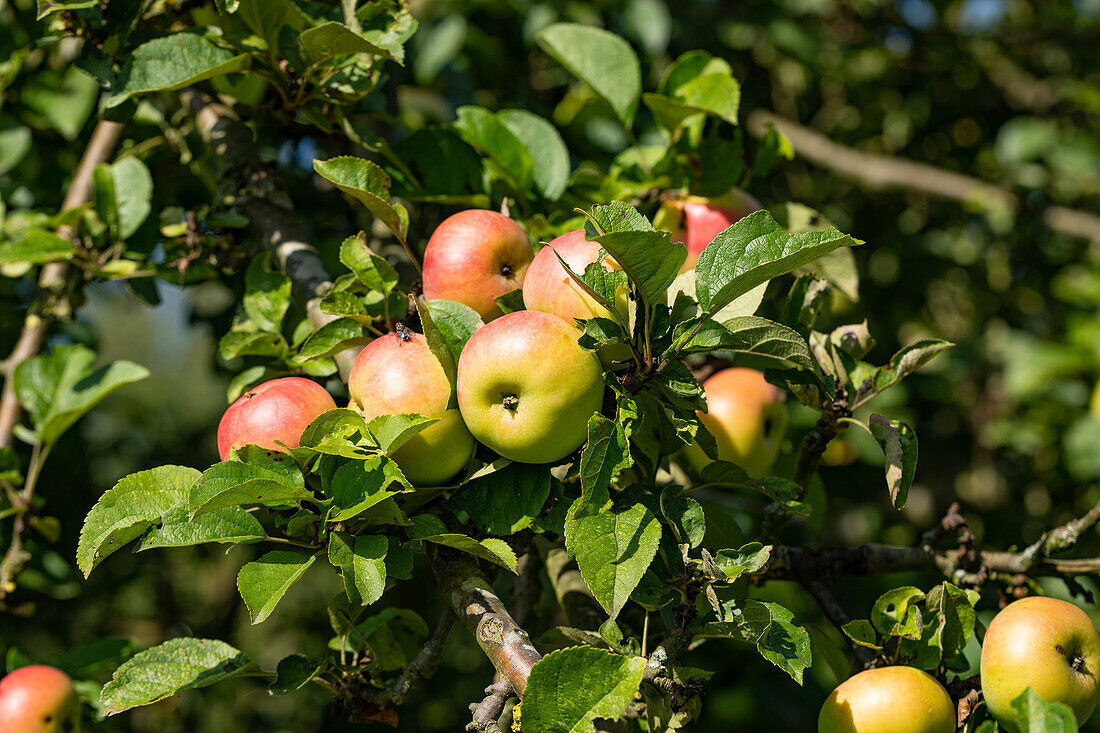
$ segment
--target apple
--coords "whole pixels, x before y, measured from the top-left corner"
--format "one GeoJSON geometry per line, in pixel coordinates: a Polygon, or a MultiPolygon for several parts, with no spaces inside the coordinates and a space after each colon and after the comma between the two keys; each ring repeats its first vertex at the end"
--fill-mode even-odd
{"type": "Polygon", "coordinates": [[[425,248],[422,277],[424,295],[428,300],[442,299],[460,302],[474,309],[486,322],[503,314],[494,299],[522,286],[525,274],[534,256],[529,238],[520,225],[505,215],[493,211],[473,209],[457,213],[444,220],[434,231],[425,248]]]}
{"type": "Polygon", "coordinates": [[[858,452],[851,442],[841,437],[837,437],[830,441],[823,452],[821,458],[821,463],[826,466],[846,466],[855,462],[859,456],[858,452]]]}
{"type": "MultiPolygon", "coordinates": [[[[526,272],[523,288],[523,301],[526,309],[552,314],[575,326],[578,320],[600,317],[614,319],[613,314],[582,288],[569,274],[562,265],[562,260],[576,275],[582,275],[588,265],[596,262],[601,248],[601,244],[586,239],[584,230],[575,230],[562,235],[547,243],[535,256],[526,272]]],[[[630,347],[622,343],[601,349],[598,355],[605,364],[630,358],[630,347]]],[[[617,292],[614,305],[621,322],[629,323],[629,309],[626,287],[617,292]]],[[[606,256],[602,264],[611,269],[618,269],[618,265],[610,256],[606,256]]]]}
{"type": "Polygon", "coordinates": [[[1090,410],[1093,416],[1100,418],[1100,383],[1098,383],[1093,391],[1090,403],[1090,410]]]}
{"type": "MultiPolygon", "coordinates": [[[[783,392],[766,381],[762,373],[753,369],[736,367],[721,370],[709,377],[703,384],[709,412],[699,414],[701,422],[715,439],[720,460],[736,463],[753,476],[759,476],[767,472],[775,462],[786,429],[787,419],[783,392]]],[[[699,471],[712,460],[694,443],[686,451],[688,459],[699,471]]]]}
{"type": "Polygon", "coordinates": [[[79,733],[81,726],[81,714],[80,703],[69,676],[60,670],[47,665],[33,665],[16,669],[0,679],[0,723],[5,733],[79,733]]]}
{"type": "Polygon", "coordinates": [[[1030,687],[1048,702],[1061,702],[1071,707],[1080,726],[1088,719],[1100,698],[1100,637],[1090,617],[1076,605],[1053,598],[1032,596],[1011,603],[996,615],[989,625],[983,640],[980,667],[982,689],[987,707],[1001,726],[1013,733],[1018,731],[1011,702],[1030,687]]]}
{"type": "Polygon", "coordinates": [[[297,377],[287,377],[267,381],[252,388],[235,401],[225,412],[218,426],[217,441],[221,460],[228,460],[232,449],[251,444],[275,450],[284,450],[280,443],[289,448],[298,448],[302,431],[318,416],[337,407],[334,400],[323,387],[309,379],[297,377]]]}
{"type": "Polygon", "coordinates": [[[701,253],[717,235],[745,216],[763,208],[760,202],[748,193],[738,188],[733,188],[727,194],[713,199],[695,196],[671,199],[663,203],[654,221],[654,226],[672,232],[672,241],[685,243],[688,255],[680,271],[685,271],[694,268],[701,253]]]}
{"type": "Polygon", "coordinates": [[[414,413],[439,420],[420,432],[395,451],[393,458],[411,483],[423,486],[438,486],[451,479],[466,466],[474,450],[474,441],[458,410],[449,407],[452,391],[450,381],[423,335],[399,327],[397,331],[371,341],[358,355],[349,374],[348,386],[355,408],[368,420],[381,415],[414,413]]]}
{"type": "Polygon", "coordinates": [[[955,705],[941,684],[926,672],[908,666],[891,666],[866,670],[853,676],[834,689],[822,707],[818,720],[818,733],[955,733],[957,719],[955,705]]]}
{"type": "Polygon", "coordinates": [[[578,331],[561,319],[541,311],[525,310],[505,315],[478,329],[467,342],[459,360],[457,382],[458,403],[464,420],[475,438],[505,458],[524,463],[550,463],[565,457],[586,440],[588,419],[602,407],[604,387],[599,359],[578,345],[578,331]]]}

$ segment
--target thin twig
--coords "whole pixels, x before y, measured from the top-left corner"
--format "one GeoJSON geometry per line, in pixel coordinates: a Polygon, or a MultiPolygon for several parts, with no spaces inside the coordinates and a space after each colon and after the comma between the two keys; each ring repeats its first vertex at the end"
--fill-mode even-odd
{"type": "Polygon", "coordinates": [[[424,645],[413,660],[405,668],[392,687],[386,688],[373,697],[372,701],[379,705],[391,704],[396,705],[402,704],[415,684],[421,680],[431,678],[437,670],[442,657],[448,635],[453,625],[455,618],[449,609],[445,608],[430,639],[424,645]]]}
{"type": "Polygon", "coordinates": [[[471,733],[501,733],[498,721],[502,714],[508,698],[512,692],[510,685],[505,680],[499,680],[485,688],[485,698],[479,703],[473,703],[469,706],[472,713],[472,721],[466,725],[465,730],[471,733]]]}

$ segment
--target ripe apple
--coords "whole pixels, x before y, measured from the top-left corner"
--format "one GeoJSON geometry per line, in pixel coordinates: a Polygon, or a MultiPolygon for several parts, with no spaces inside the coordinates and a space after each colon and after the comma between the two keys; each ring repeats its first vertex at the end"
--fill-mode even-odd
{"type": "Polygon", "coordinates": [[[423,293],[428,300],[443,299],[460,302],[474,309],[486,322],[501,315],[502,311],[495,302],[496,298],[522,286],[525,273],[534,256],[529,238],[521,226],[505,215],[487,210],[472,209],[457,213],[447,218],[435,229],[426,246],[423,265],[423,293]]]}
{"type": "Polygon", "coordinates": [[[955,706],[943,686],[926,672],[908,666],[890,666],[863,671],[846,680],[831,693],[821,709],[818,720],[818,733],[955,733],[957,720],[955,706]]]}
{"type": "MultiPolygon", "coordinates": [[[[719,459],[736,463],[753,476],[759,476],[769,470],[776,460],[786,427],[787,419],[783,392],[766,381],[760,372],[749,368],[735,367],[718,371],[703,383],[709,412],[699,414],[700,420],[716,441],[719,459]]],[[[687,457],[699,471],[711,461],[696,443],[686,450],[687,457]]]]}
{"type": "Polygon", "coordinates": [[[586,440],[588,419],[602,407],[604,387],[600,363],[594,354],[579,347],[577,330],[558,318],[538,311],[524,310],[502,316],[477,330],[466,344],[459,361],[457,382],[458,402],[463,418],[476,439],[506,458],[523,463],[549,463],[559,460],[580,446],[586,440]]]}
{"type": "Polygon", "coordinates": [[[233,449],[250,444],[276,450],[284,450],[278,443],[290,448],[297,448],[302,432],[318,415],[336,408],[335,400],[318,384],[308,379],[297,377],[286,377],[267,381],[252,388],[234,402],[225,412],[218,426],[217,441],[221,460],[227,460],[233,449]]]}
{"type": "MultiPolygon", "coordinates": [[[[577,320],[599,317],[614,319],[613,315],[580,286],[566,271],[558,257],[576,274],[582,275],[589,264],[596,262],[601,248],[601,244],[586,239],[583,230],[575,230],[562,235],[549,242],[536,254],[526,273],[523,288],[524,305],[528,310],[545,312],[560,317],[572,326],[577,320]]],[[[630,357],[629,346],[622,344],[601,349],[599,355],[604,364],[630,357]]],[[[617,292],[614,304],[621,321],[628,323],[629,315],[627,287],[617,292]]],[[[608,255],[603,262],[605,268],[618,269],[618,264],[608,255]]]]}
{"type": "Polygon", "coordinates": [[[1080,726],[1088,719],[1100,698],[1100,637],[1089,616],[1074,604],[1048,597],[1030,596],[1012,603],[997,614],[989,625],[983,641],[980,665],[982,690],[987,707],[1001,726],[1013,733],[1018,732],[1011,703],[1030,686],[1047,702],[1061,702],[1072,708],[1080,726]]]}
{"type": "Polygon", "coordinates": [[[46,665],[33,665],[19,668],[0,679],[0,722],[5,733],[79,733],[81,726],[81,711],[79,701],[70,678],[60,670],[46,665]]]}
{"type": "Polygon", "coordinates": [[[438,486],[451,479],[467,464],[474,449],[474,441],[457,409],[448,409],[452,391],[450,382],[423,335],[399,328],[398,332],[390,333],[371,342],[358,355],[349,374],[348,387],[355,407],[369,420],[380,415],[413,413],[439,419],[398,448],[393,457],[411,483],[426,486],[438,486]]]}
{"type": "Polygon", "coordinates": [[[688,255],[680,271],[685,271],[694,268],[701,253],[717,235],[745,216],[763,208],[760,202],[748,193],[738,188],[733,188],[726,194],[714,199],[692,196],[668,200],[662,206],[654,220],[655,226],[672,232],[672,241],[685,243],[688,255]]]}

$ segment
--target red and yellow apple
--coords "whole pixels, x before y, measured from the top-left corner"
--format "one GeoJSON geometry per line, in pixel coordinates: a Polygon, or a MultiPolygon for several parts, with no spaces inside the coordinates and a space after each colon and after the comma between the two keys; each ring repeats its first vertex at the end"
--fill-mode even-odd
{"type": "MultiPolygon", "coordinates": [[[[601,247],[599,243],[587,240],[583,230],[575,230],[562,235],[547,243],[534,257],[524,279],[523,296],[525,309],[555,315],[574,326],[578,320],[600,317],[614,320],[615,316],[588,293],[572,278],[562,265],[563,261],[576,275],[583,275],[587,266],[597,261],[601,247]]],[[[599,355],[603,363],[630,358],[629,346],[623,344],[610,346],[600,350],[599,355]]],[[[614,306],[622,323],[629,323],[628,289],[624,287],[617,291],[614,306]]],[[[607,269],[618,269],[618,265],[609,255],[601,262],[607,269]]]]}
{"type": "Polygon", "coordinates": [[[818,733],[955,733],[957,726],[956,708],[941,683],[925,672],[908,666],[889,666],[860,672],[839,685],[829,696],[821,709],[818,720],[818,733]]]}
{"type": "Polygon", "coordinates": [[[1047,702],[1062,702],[1072,709],[1080,726],[1087,720],[1100,699],[1100,637],[1090,617],[1076,605],[1053,598],[1032,596],[1011,603],[994,617],[983,640],[980,667],[982,691],[989,711],[1001,726],[1012,733],[1018,731],[1011,702],[1030,687],[1047,702]]]}
{"type": "MultiPolygon", "coordinates": [[[[786,428],[787,418],[783,392],[766,381],[762,373],[753,369],[734,367],[716,372],[703,383],[709,411],[699,414],[700,420],[716,441],[719,459],[737,464],[753,476],[759,476],[768,471],[776,460],[786,428]]],[[[711,461],[696,443],[686,449],[687,458],[700,470],[711,461]]]]}
{"type": "Polygon", "coordinates": [[[672,232],[672,241],[684,243],[688,253],[681,272],[694,268],[701,253],[717,235],[745,216],[763,208],[760,202],[748,193],[738,188],[733,188],[726,194],[717,198],[690,196],[665,201],[654,220],[654,226],[672,232]]]}
{"type": "Polygon", "coordinates": [[[487,322],[503,313],[494,299],[523,286],[525,273],[534,256],[529,238],[520,225],[505,215],[487,210],[472,209],[457,213],[444,220],[435,230],[426,245],[423,264],[423,294],[429,300],[442,299],[460,302],[472,308],[487,322]]]}
{"type": "Polygon", "coordinates": [[[395,451],[392,457],[410,482],[423,486],[438,486],[453,478],[468,462],[474,450],[474,441],[458,410],[450,407],[452,388],[446,374],[423,335],[402,329],[397,333],[390,333],[371,342],[357,357],[349,375],[348,386],[354,407],[368,420],[381,415],[415,413],[439,421],[424,429],[395,451]]]}
{"type": "Polygon", "coordinates": [[[604,387],[600,362],[595,355],[579,346],[577,330],[561,319],[540,311],[524,310],[505,315],[478,329],[468,341],[459,360],[457,382],[458,401],[462,416],[475,438],[505,458],[524,463],[549,463],[561,459],[580,446],[587,438],[587,422],[602,406],[604,387]]]}
{"type": "Polygon", "coordinates": [[[70,678],[61,670],[45,665],[33,665],[19,668],[0,679],[0,729],[7,733],[79,733],[81,726],[81,716],[80,703],[70,678]]]}
{"type": "Polygon", "coordinates": [[[249,390],[232,404],[223,415],[218,427],[217,440],[221,460],[228,460],[232,449],[251,444],[275,450],[284,450],[280,443],[288,448],[298,448],[302,432],[314,419],[323,413],[336,408],[334,400],[322,386],[308,379],[297,377],[286,377],[265,382],[249,390]]]}

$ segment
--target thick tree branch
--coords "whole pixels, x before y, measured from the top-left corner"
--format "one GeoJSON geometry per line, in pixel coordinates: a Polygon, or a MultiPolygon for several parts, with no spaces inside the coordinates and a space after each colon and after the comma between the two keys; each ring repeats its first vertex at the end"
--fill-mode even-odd
{"type": "MultiPolygon", "coordinates": [[[[262,167],[247,127],[240,123],[228,108],[208,100],[194,92],[186,92],[185,97],[196,119],[200,134],[211,146],[228,180],[242,183],[242,173],[253,190],[245,192],[243,206],[250,218],[255,236],[272,248],[280,265],[293,283],[295,296],[304,301],[312,323],[317,328],[333,318],[319,310],[319,299],[331,284],[331,277],[316,250],[307,244],[288,197],[262,167]]],[[[426,542],[428,556],[441,588],[453,611],[471,632],[503,678],[517,694],[522,695],[532,667],[541,658],[524,630],[518,626],[473,561],[459,553],[445,556],[438,546],[426,542]]],[[[344,379],[356,354],[352,350],[336,356],[344,379]]],[[[239,198],[242,192],[236,191],[229,194],[239,198]]]]}
{"type": "MultiPolygon", "coordinates": [[[[900,158],[859,151],[836,143],[820,133],[771,112],[758,110],[750,114],[747,125],[752,135],[760,137],[765,133],[769,124],[789,139],[798,155],[820,166],[828,168],[871,189],[901,188],[919,191],[934,196],[980,205],[986,208],[1018,211],[1020,204],[1018,197],[1008,189],[968,176],[900,158]]],[[[1100,242],[1100,216],[1056,205],[1045,208],[1042,218],[1047,226],[1060,233],[1100,242]]]]}
{"type": "Polygon", "coordinates": [[[499,673],[517,695],[522,697],[532,668],[541,658],[526,632],[516,623],[499,597],[481,574],[475,563],[467,556],[449,552],[431,543],[425,543],[428,557],[440,586],[451,607],[466,626],[499,673]]]}
{"type": "MultiPolygon", "coordinates": [[[[20,363],[38,354],[45,340],[46,333],[54,317],[70,315],[71,307],[66,297],[71,269],[66,263],[50,263],[43,267],[38,280],[38,293],[25,319],[21,333],[8,358],[3,362],[5,381],[0,400],[0,447],[11,446],[13,438],[13,432],[22,414],[22,409],[14,390],[12,375],[20,363]]],[[[97,123],[77,167],[61,207],[62,212],[87,203],[91,197],[93,173],[96,166],[109,160],[121,134],[122,127],[119,123],[102,120],[97,123]]],[[[61,239],[71,240],[76,232],[74,226],[64,225],[56,232],[61,239]]]]}
{"type": "MultiPolygon", "coordinates": [[[[308,243],[289,197],[272,177],[259,158],[249,129],[238,120],[231,110],[193,91],[186,91],[183,98],[191,107],[199,133],[208,144],[216,157],[224,179],[233,182],[232,190],[227,192],[249,218],[249,234],[272,251],[279,266],[291,281],[295,298],[302,304],[314,328],[318,328],[338,318],[320,310],[320,300],[332,285],[332,279],[318,252],[308,243]]],[[[350,349],[334,356],[342,376],[346,380],[359,349],[350,349]]]]}

